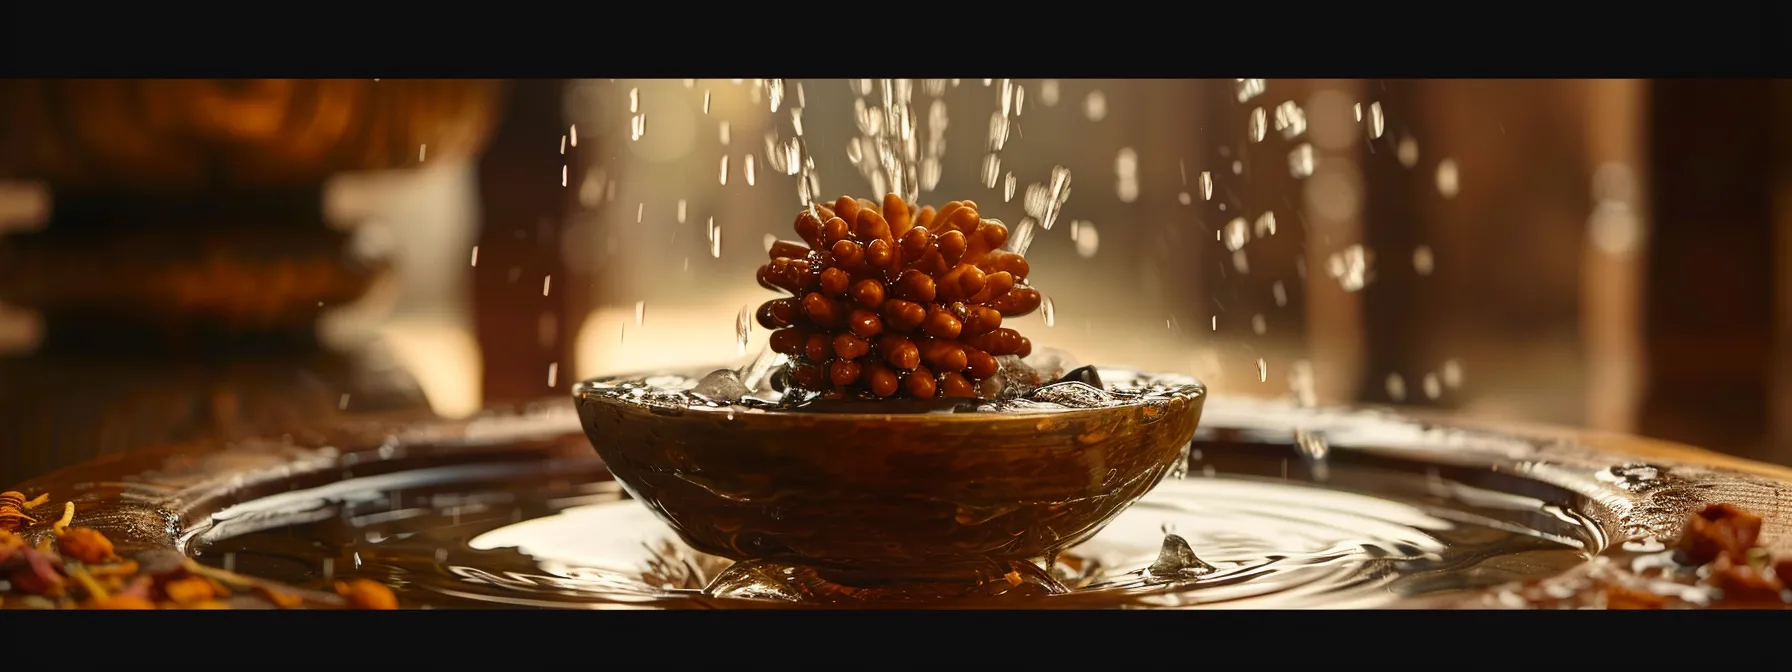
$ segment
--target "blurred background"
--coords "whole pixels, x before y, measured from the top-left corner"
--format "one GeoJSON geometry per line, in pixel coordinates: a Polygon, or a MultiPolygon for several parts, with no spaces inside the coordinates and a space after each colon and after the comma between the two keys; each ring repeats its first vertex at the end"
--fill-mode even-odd
{"type": "Polygon", "coordinates": [[[1026,197],[1068,170],[1071,198],[1027,250],[1048,308],[1018,321],[1033,340],[1091,362],[1194,373],[1220,394],[1292,399],[1301,403],[1427,406],[1477,418],[1581,426],[1676,440],[1754,459],[1792,465],[1792,227],[1792,84],[1741,80],[675,80],[9,81],[0,84],[0,481],[12,482],[92,457],[158,444],[314,432],[344,413],[469,415],[484,407],[564,396],[573,381],[605,373],[732,361],[758,350],[766,334],[737,331],[738,316],[771,296],[750,280],[772,239],[789,237],[804,181],[822,198],[875,194],[862,164],[899,118],[883,109],[886,92],[909,87],[923,202],[970,199],[1011,226],[1030,215],[1026,197]]]}

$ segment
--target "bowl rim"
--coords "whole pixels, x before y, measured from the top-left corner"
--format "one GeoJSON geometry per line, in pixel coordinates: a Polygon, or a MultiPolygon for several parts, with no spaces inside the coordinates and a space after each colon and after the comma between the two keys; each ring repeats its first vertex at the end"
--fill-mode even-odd
{"type": "MultiPolygon", "coordinates": [[[[1097,407],[994,413],[923,413],[809,412],[745,407],[737,404],[717,406],[692,406],[680,417],[686,419],[725,418],[733,422],[749,422],[762,418],[787,418],[824,419],[827,423],[865,422],[894,423],[936,423],[1034,421],[1042,419],[1082,420],[1143,407],[1139,400],[1127,400],[1120,403],[1097,407]]],[[[621,403],[611,397],[591,394],[596,385],[620,381],[639,380],[661,375],[687,376],[700,370],[705,373],[731,367],[724,366],[698,367],[681,370],[671,367],[642,372],[603,375],[579,381],[572,386],[572,396],[581,409],[587,401],[631,412],[652,413],[648,407],[621,403]]],[[[1192,375],[1166,372],[1149,372],[1137,369],[1096,365],[1099,371],[1124,371],[1138,374],[1182,376],[1188,383],[1163,387],[1164,394],[1187,399],[1197,413],[1207,396],[1207,386],[1192,375]]]]}

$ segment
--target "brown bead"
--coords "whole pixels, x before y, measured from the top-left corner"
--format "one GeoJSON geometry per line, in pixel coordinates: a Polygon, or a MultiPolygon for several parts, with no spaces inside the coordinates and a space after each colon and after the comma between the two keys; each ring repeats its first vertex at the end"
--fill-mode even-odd
{"type": "Polygon", "coordinates": [[[921,358],[919,350],[912,340],[904,336],[893,334],[885,334],[878,339],[878,347],[884,358],[888,363],[897,368],[906,371],[912,371],[921,364],[921,358]]]}
{"type": "Polygon", "coordinates": [[[836,216],[847,222],[856,221],[857,214],[860,208],[858,201],[852,197],[843,195],[833,203],[833,208],[836,216]]]}
{"type": "Polygon", "coordinates": [[[865,258],[863,246],[856,242],[849,240],[840,240],[831,245],[830,250],[835,262],[839,267],[848,268],[857,268],[864,264],[865,258]]]}
{"type": "Polygon", "coordinates": [[[987,273],[1004,272],[1010,272],[1017,281],[1026,279],[1030,268],[1027,261],[1021,255],[1010,252],[996,251],[987,255],[980,265],[987,273]]]}
{"type": "Polygon", "coordinates": [[[865,252],[864,263],[871,267],[884,270],[890,270],[896,267],[899,259],[894,244],[884,239],[876,239],[865,245],[865,252]]]}
{"type": "Polygon", "coordinates": [[[795,229],[799,236],[813,249],[819,249],[824,246],[823,225],[823,219],[817,219],[816,213],[807,208],[799,212],[795,225],[795,229]]]}
{"type": "Polygon", "coordinates": [[[801,314],[800,301],[793,299],[778,299],[763,303],[756,314],[758,323],[763,327],[769,329],[780,329],[791,325],[796,318],[801,314]]]}
{"type": "Polygon", "coordinates": [[[824,367],[813,363],[801,363],[790,367],[790,375],[791,381],[801,388],[812,390],[821,390],[828,381],[824,367]]]}
{"type": "Polygon", "coordinates": [[[971,302],[982,304],[1003,296],[1015,286],[1013,275],[1005,271],[986,274],[984,287],[971,298],[971,302]]]}
{"type": "Polygon", "coordinates": [[[899,390],[900,380],[896,373],[888,366],[882,363],[874,363],[865,367],[864,380],[867,388],[876,396],[886,398],[894,395],[899,390]]]}
{"type": "Polygon", "coordinates": [[[871,209],[862,209],[857,213],[854,225],[854,234],[863,240],[893,240],[890,226],[881,213],[871,209]]]}
{"type": "Polygon", "coordinates": [[[861,373],[861,367],[858,363],[847,360],[835,360],[829,366],[829,379],[837,386],[845,387],[851,385],[859,380],[861,373]]]}
{"type": "Polygon", "coordinates": [[[803,354],[809,335],[802,330],[788,328],[775,331],[770,335],[769,346],[773,352],[789,356],[799,356],[803,354]]]}
{"type": "Polygon", "coordinates": [[[913,226],[910,205],[897,194],[891,193],[884,197],[882,212],[884,218],[888,223],[891,233],[898,236],[904,233],[913,226]]]}
{"type": "Polygon", "coordinates": [[[794,241],[778,240],[773,243],[768,252],[769,257],[774,260],[780,258],[799,259],[806,258],[811,249],[800,242],[794,241]]]}
{"type": "Polygon", "coordinates": [[[1000,297],[990,301],[985,305],[998,311],[1006,317],[1016,317],[1029,314],[1040,306],[1043,298],[1038,291],[1029,287],[1015,287],[1000,297]]]}
{"type": "Polygon", "coordinates": [[[824,244],[819,247],[825,248],[830,247],[839,241],[850,238],[850,225],[838,216],[826,221],[822,228],[822,233],[824,244]]]}
{"type": "Polygon", "coordinates": [[[950,372],[941,376],[940,390],[941,396],[964,398],[975,398],[977,394],[976,386],[960,373],[956,372],[950,372]]]}
{"type": "Polygon", "coordinates": [[[843,359],[856,359],[870,353],[870,343],[864,339],[858,337],[851,334],[843,333],[834,337],[832,344],[834,354],[843,359]]]}
{"type": "Polygon", "coordinates": [[[984,351],[966,346],[964,350],[967,362],[966,372],[970,378],[978,380],[989,378],[997,373],[999,366],[995,357],[984,351]]]}
{"type": "Polygon", "coordinates": [[[948,372],[956,372],[964,370],[968,363],[967,354],[963,346],[956,341],[941,339],[931,339],[918,345],[922,359],[935,371],[948,372]]]}
{"type": "Polygon", "coordinates": [[[821,273],[819,287],[822,293],[829,296],[838,296],[843,295],[847,292],[851,279],[851,275],[837,267],[831,267],[821,273]]]}
{"type": "Polygon", "coordinates": [[[962,322],[945,310],[941,310],[937,308],[929,310],[922,328],[925,333],[936,338],[945,339],[957,338],[962,330],[962,322]]]}
{"type": "Polygon", "coordinates": [[[809,360],[815,362],[823,362],[830,358],[832,350],[831,340],[824,334],[812,334],[807,337],[802,355],[809,360]]]}
{"type": "Polygon", "coordinates": [[[880,312],[884,318],[886,328],[900,332],[909,332],[920,326],[927,318],[927,311],[921,304],[897,299],[885,301],[880,312]]]}
{"type": "Polygon", "coordinates": [[[1009,230],[1004,224],[991,220],[985,220],[975,236],[970,242],[970,247],[967,252],[967,256],[981,256],[992,250],[998,249],[1007,242],[1009,235],[1009,230]]]}
{"type": "Polygon", "coordinates": [[[849,328],[853,334],[862,338],[870,338],[879,334],[883,331],[883,323],[874,311],[861,308],[851,311],[848,321],[849,328]]]}
{"type": "Polygon", "coordinates": [[[939,279],[937,297],[941,302],[953,302],[965,300],[983,289],[985,282],[985,274],[973,264],[963,263],[954,267],[939,279]]]}
{"type": "Polygon", "coordinates": [[[854,283],[850,290],[850,297],[858,306],[868,309],[876,309],[883,305],[885,298],[885,289],[883,284],[875,280],[867,278],[854,283]]]}
{"type": "Polygon", "coordinates": [[[899,239],[898,245],[904,259],[918,259],[932,246],[932,236],[928,230],[924,228],[917,227],[910,230],[899,239]]]}
{"type": "Polygon", "coordinates": [[[948,266],[956,265],[963,256],[968,246],[966,238],[962,231],[952,230],[937,235],[936,242],[936,247],[948,266]]]}
{"type": "Polygon", "coordinates": [[[911,269],[903,272],[896,281],[895,290],[896,296],[905,300],[920,303],[927,303],[936,299],[936,285],[933,279],[921,271],[911,269]]]}
{"type": "Polygon", "coordinates": [[[818,293],[809,293],[803,297],[803,307],[805,315],[818,326],[828,328],[839,326],[844,316],[842,306],[818,293]]]}
{"type": "Polygon", "coordinates": [[[1002,315],[996,310],[983,306],[968,306],[965,310],[965,316],[962,321],[963,325],[962,335],[971,336],[991,332],[1002,324],[1002,315]]]}
{"type": "Polygon", "coordinates": [[[1028,356],[1032,353],[1033,347],[1029,338],[1023,336],[1019,338],[1019,342],[1015,350],[1012,354],[1016,356],[1024,358],[1028,356]]]}
{"type": "Polygon", "coordinates": [[[936,393],[937,386],[933,373],[925,368],[919,368],[906,376],[903,381],[903,387],[908,396],[918,399],[933,399],[936,393]]]}
{"type": "Polygon", "coordinates": [[[925,206],[914,213],[913,225],[917,228],[926,229],[930,228],[935,218],[937,213],[936,209],[931,206],[925,206]]]}

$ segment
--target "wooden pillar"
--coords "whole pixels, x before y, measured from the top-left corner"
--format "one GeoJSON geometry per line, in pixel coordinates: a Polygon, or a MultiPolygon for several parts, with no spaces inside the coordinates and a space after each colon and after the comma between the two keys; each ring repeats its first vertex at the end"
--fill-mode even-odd
{"type": "Polygon", "coordinates": [[[1650,382],[1641,415],[1640,430],[1645,434],[1706,445],[1712,449],[1748,457],[1761,457],[1768,430],[1768,403],[1773,369],[1774,257],[1773,200],[1769,185],[1775,164],[1772,139],[1777,124],[1770,80],[1690,79],[1653,81],[1649,95],[1653,112],[1648,153],[1653,157],[1649,194],[1654,224],[1646,277],[1648,304],[1644,323],[1650,382]]]}
{"type": "Polygon", "coordinates": [[[573,376],[569,337],[542,338],[545,331],[564,335],[568,321],[566,287],[568,279],[559,249],[560,237],[575,182],[558,147],[568,128],[563,122],[563,82],[559,80],[522,80],[514,82],[504,118],[478,168],[482,223],[473,275],[476,329],[483,361],[482,384],[486,403],[509,403],[567,393],[573,376]]]}

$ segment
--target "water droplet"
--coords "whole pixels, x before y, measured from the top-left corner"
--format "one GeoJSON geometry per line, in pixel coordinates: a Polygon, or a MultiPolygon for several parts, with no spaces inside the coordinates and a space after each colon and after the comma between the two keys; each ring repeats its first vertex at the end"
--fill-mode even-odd
{"type": "Polygon", "coordinates": [[[707,115],[710,113],[712,96],[712,92],[706,89],[703,95],[702,108],[703,114],[707,115]]]}
{"type": "Polygon", "coordinates": [[[721,254],[722,237],[722,233],[718,228],[713,228],[713,219],[712,217],[711,242],[711,252],[712,258],[719,258],[721,254]]]}
{"type": "Polygon", "coordinates": [[[753,308],[749,305],[741,308],[737,315],[736,328],[737,355],[745,355],[751,335],[753,321],[753,308]]]}
{"type": "Polygon", "coordinates": [[[637,301],[635,305],[635,323],[638,327],[644,323],[645,307],[645,301],[637,301]]]}
{"type": "Polygon", "coordinates": [[[1452,359],[1445,362],[1442,369],[1442,380],[1445,385],[1451,389],[1455,389],[1461,387],[1463,375],[1461,365],[1458,360],[1452,359]]]}
{"type": "Polygon", "coordinates": [[[1190,205],[1192,202],[1192,197],[1188,192],[1184,191],[1178,193],[1177,199],[1181,205],[1190,205]]]}
{"type": "Polygon", "coordinates": [[[1119,152],[1116,158],[1117,192],[1118,198],[1125,203],[1131,203],[1137,200],[1139,193],[1138,158],[1136,151],[1129,147],[1124,147],[1119,152]]]}
{"type": "Polygon", "coordinates": [[[1252,110],[1249,116],[1248,127],[1248,137],[1251,142],[1260,142],[1266,137],[1267,127],[1267,114],[1263,108],[1257,107],[1252,110]]]}
{"type": "Polygon", "coordinates": [[[1457,165],[1453,159],[1445,158],[1438,164],[1436,175],[1436,183],[1439,193],[1446,199],[1455,197],[1459,191],[1459,177],[1457,165]]]}
{"type": "Polygon", "coordinates": [[[1214,189],[1214,185],[1212,175],[1210,171],[1202,171],[1198,177],[1198,183],[1201,195],[1203,200],[1212,200],[1214,189]]]}
{"type": "Polygon", "coordinates": [[[344,392],[339,399],[338,410],[346,410],[350,401],[351,395],[344,392]]]}
{"type": "Polygon", "coordinates": [[[477,268],[479,256],[479,246],[472,246],[470,265],[477,268]]]}
{"type": "Polygon", "coordinates": [[[1043,299],[1041,307],[1043,320],[1046,327],[1054,327],[1056,322],[1054,302],[1049,296],[1043,299]]]}
{"type": "Polygon", "coordinates": [[[1011,231],[1009,239],[1005,246],[1010,251],[1024,256],[1034,237],[1036,229],[1035,221],[1029,217],[1023,217],[1011,231]]]}
{"type": "Polygon", "coordinates": [[[1419,158],[1419,147],[1416,139],[1409,135],[1405,135],[1397,142],[1396,157],[1403,167],[1411,168],[1415,166],[1419,158]]]}
{"type": "Polygon", "coordinates": [[[1259,382],[1267,382],[1268,372],[1266,361],[1261,357],[1256,360],[1258,378],[1259,382]]]}
{"type": "Polygon", "coordinates": [[[1091,121],[1100,122],[1107,115],[1107,102],[1104,94],[1098,90],[1092,90],[1086,97],[1084,103],[1084,111],[1087,118],[1091,121]]]}
{"type": "Polygon", "coordinates": [[[724,186],[728,183],[729,163],[730,156],[726,155],[720,156],[719,181],[720,185],[724,186]]]}
{"type": "Polygon", "coordinates": [[[1360,245],[1352,245],[1329,256],[1327,262],[1327,269],[1331,276],[1337,280],[1345,291],[1354,292],[1363,289],[1372,279],[1372,268],[1373,256],[1360,245]]]}
{"type": "Polygon", "coordinates": [[[629,112],[633,114],[640,112],[640,96],[639,87],[629,89],[629,112]]]}
{"type": "Polygon", "coordinates": [[[1252,316],[1252,327],[1255,334],[1260,336],[1265,334],[1267,330],[1267,324],[1265,316],[1260,313],[1252,316]]]}
{"type": "Polygon", "coordinates": [[[1232,220],[1226,224],[1223,230],[1223,240],[1228,250],[1237,251],[1243,248],[1248,242],[1250,238],[1250,232],[1248,223],[1242,216],[1232,220]]]}
{"type": "Polygon", "coordinates": [[[1390,399],[1396,402],[1404,401],[1407,393],[1405,382],[1402,376],[1397,373],[1389,373],[1385,381],[1385,389],[1390,399]]]}
{"type": "Polygon", "coordinates": [[[679,199],[676,204],[676,221],[681,224],[686,222],[687,216],[687,201],[684,199],[679,199]]]}
{"type": "Polygon", "coordinates": [[[1289,157],[1290,175],[1296,178],[1304,178],[1313,174],[1315,162],[1311,144],[1303,143],[1290,152],[1289,157]]]}
{"type": "Polygon", "coordinates": [[[1433,400],[1437,399],[1441,396],[1442,390],[1441,384],[1436,374],[1432,373],[1427,373],[1423,379],[1422,386],[1426,397],[1433,400]]]}
{"type": "Polygon", "coordinates": [[[638,141],[644,135],[645,129],[645,114],[639,114],[632,117],[631,128],[631,140],[638,141]]]}
{"type": "Polygon", "coordinates": [[[1247,102],[1266,91],[1266,79],[1235,79],[1235,91],[1238,102],[1242,103],[1247,102]]]}
{"type": "Polygon", "coordinates": [[[1013,198],[1017,184],[1017,180],[1013,172],[1008,172],[1004,179],[1004,191],[1003,202],[1011,202],[1013,198]]]}
{"type": "MultiPolygon", "coordinates": [[[[1370,104],[1367,121],[1367,131],[1371,139],[1379,139],[1385,133],[1385,119],[1381,104],[1377,101],[1370,104]]],[[[1406,159],[1401,158],[1402,163],[1406,163],[1406,159]]],[[[1416,160],[1416,143],[1414,148],[1416,160]]],[[[1405,140],[1401,144],[1404,148],[1405,140]]],[[[1358,120],[1361,120],[1360,111],[1358,120]]]]}
{"type": "Polygon", "coordinates": [[[1286,306],[1287,300],[1286,292],[1282,281],[1277,280],[1272,285],[1272,292],[1276,306],[1281,307],[1286,306]]]}
{"type": "Polygon", "coordinates": [[[549,275],[544,277],[542,285],[542,294],[544,297],[549,296],[551,288],[551,283],[552,277],[549,275]]]}
{"type": "Polygon", "coordinates": [[[1415,272],[1419,275],[1424,276],[1430,275],[1434,268],[1434,261],[1432,251],[1428,246],[1420,245],[1414,249],[1412,260],[1415,272]]]}
{"type": "Polygon", "coordinates": [[[1153,579],[1170,580],[1194,578],[1214,572],[1216,568],[1198,558],[1188,543],[1183,537],[1173,534],[1166,534],[1158,556],[1146,571],[1153,579]]]}
{"type": "MultiPolygon", "coordinates": [[[[1241,160],[1234,160],[1231,164],[1231,170],[1234,175],[1241,175],[1244,168],[1243,164],[1241,160]]],[[[1224,208],[1224,204],[1222,204],[1222,209],[1224,208]]]]}
{"type": "Polygon", "coordinates": [[[1295,434],[1295,445],[1301,456],[1315,480],[1323,482],[1329,479],[1329,446],[1323,434],[1305,429],[1296,429],[1295,434]]]}
{"type": "Polygon", "coordinates": [[[547,386],[551,388],[556,386],[558,369],[558,362],[554,362],[549,365],[547,372],[547,386]]]}
{"type": "Polygon", "coordinates": [[[1284,139],[1291,140],[1300,136],[1306,132],[1307,124],[1305,112],[1293,101],[1286,101],[1275,107],[1274,123],[1275,127],[1281,134],[1284,139]]]}
{"type": "Polygon", "coordinates": [[[1277,228],[1276,218],[1273,211],[1266,211],[1257,218],[1254,228],[1256,236],[1260,238],[1275,235],[1277,228]]]}
{"type": "Polygon", "coordinates": [[[1045,106],[1050,107],[1054,106],[1059,102],[1060,88],[1060,84],[1058,80],[1054,79],[1045,79],[1040,84],[1040,91],[1039,96],[1041,101],[1045,106]]]}
{"type": "Polygon", "coordinates": [[[1000,163],[1000,157],[994,153],[990,153],[984,158],[982,173],[984,185],[988,188],[995,188],[1001,176],[1000,163]]]}
{"type": "Polygon", "coordinates": [[[1092,258],[1097,253],[1099,246],[1099,234],[1092,222],[1080,222],[1080,226],[1073,226],[1072,235],[1078,255],[1084,258],[1092,258]]]}

